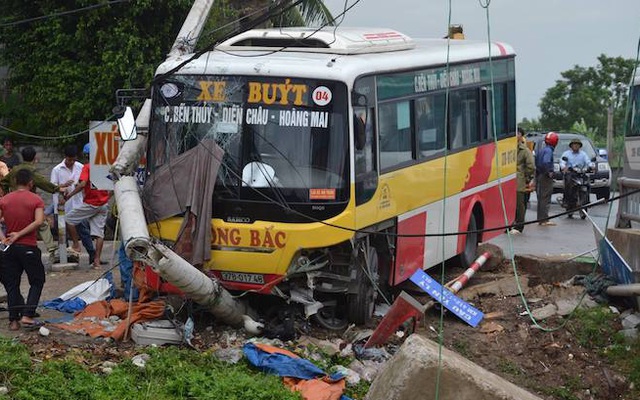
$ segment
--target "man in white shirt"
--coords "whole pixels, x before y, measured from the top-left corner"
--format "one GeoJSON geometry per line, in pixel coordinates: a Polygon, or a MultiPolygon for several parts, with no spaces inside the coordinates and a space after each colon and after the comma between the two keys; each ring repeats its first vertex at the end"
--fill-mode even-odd
{"type": "MultiPolygon", "coordinates": [[[[70,193],[78,182],[80,174],[82,170],[83,164],[77,161],[77,149],[76,145],[69,145],[65,147],[63,161],[54,167],[51,173],[51,182],[57,185],[67,183],[71,184],[66,189],[66,193],[70,193]]],[[[65,216],[73,209],[79,206],[83,203],[82,195],[75,196],[66,201],[63,200],[65,216]]],[[[63,196],[53,195],[53,207],[56,222],[58,218],[58,205],[63,196]]],[[[81,250],[79,240],[73,240],[72,249],[79,254],[81,250]]]]}

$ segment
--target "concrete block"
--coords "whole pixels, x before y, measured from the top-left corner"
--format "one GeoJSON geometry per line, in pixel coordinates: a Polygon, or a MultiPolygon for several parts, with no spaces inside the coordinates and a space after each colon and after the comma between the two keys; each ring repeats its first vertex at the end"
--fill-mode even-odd
{"type": "Polygon", "coordinates": [[[565,257],[558,256],[550,257],[540,257],[533,255],[516,255],[515,259],[519,272],[535,276],[538,281],[532,283],[533,286],[541,283],[554,283],[566,281],[576,275],[586,275],[592,272],[594,267],[594,263],[570,260],[565,257]]]}
{"type": "Polygon", "coordinates": [[[365,400],[431,400],[436,398],[436,380],[438,368],[442,368],[440,377],[438,399],[443,400],[541,400],[540,398],[488,371],[446,348],[442,348],[442,363],[439,367],[439,344],[413,333],[405,342],[394,357],[386,363],[383,369],[373,382],[365,400]]]}
{"type": "Polygon", "coordinates": [[[51,271],[54,272],[58,272],[78,269],[78,263],[53,263],[55,264],[51,264],[51,271]]]}
{"type": "Polygon", "coordinates": [[[640,252],[637,251],[640,247],[640,230],[636,229],[629,229],[609,228],[607,231],[607,237],[614,247],[627,263],[632,270],[637,282],[640,282],[638,278],[640,275],[640,252]]]}

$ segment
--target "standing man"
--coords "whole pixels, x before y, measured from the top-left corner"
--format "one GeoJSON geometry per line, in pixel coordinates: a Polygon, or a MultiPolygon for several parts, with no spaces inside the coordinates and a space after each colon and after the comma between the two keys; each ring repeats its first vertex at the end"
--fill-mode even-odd
{"type": "MultiPolygon", "coordinates": [[[[64,158],[62,162],[55,166],[51,172],[51,182],[56,185],[63,184],[67,182],[74,182],[65,189],[65,193],[70,192],[78,181],[82,170],[83,164],[77,161],[77,147],[74,145],[67,145],[64,150],[64,158]]],[[[71,199],[67,203],[63,200],[59,202],[58,196],[54,195],[52,199],[54,216],[56,222],[55,226],[57,226],[58,214],[58,203],[64,204],[64,212],[66,216],[72,209],[76,208],[82,204],[82,196],[77,196],[71,199]]],[[[81,250],[79,242],[77,239],[72,242],[72,250],[79,254],[81,250]]]]}
{"type": "Polygon", "coordinates": [[[90,164],[86,162],[81,172],[78,185],[69,193],[64,193],[64,199],[67,201],[81,191],[83,191],[84,197],[83,203],[78,207],[71,210],[67,217],[67,221],[70,226],[70,233],[73,239],[77,241],[78,235],[75,225],[79,224],[84,220],[88,220],[91,237],[96,239],[95,248],[95,256],[93,262],[93,269],[101,269],[101,252],[103,247],[104,237],[104,229],[108,213],[108,202],[112,192],[105,190],[98,190],[91,184],[90,177],[90,164]]]}
{"type": "MultiPolygon", "coordinates": [[[[564,186],[563,201],[564,205],[567,210],[574,210],[577,206],[577,197],[574,188],[572,176],[573,174],[572,169],[576,168],[585,169],[587,168],[590,162],[588,155],[582,150],[582,142],[576,138],[570,141],[568,150],[563,153],[560,162],[560,168],[564,175],[564,186]]],[[[573,218],[573,213],[568,213],[567,218],[573,218]]]]}
{"type": "Polygon", "coordinates": [[[41,294],[45,281],[45,271],[41,259],[41,253],[37,245],[36,231],[44,221],[44,202],[41,197],[32,192],[34,183],[32,172],[28,169],[21,169],[15,174],[16,190],[6,195],[0,199],[0,218],[4,217],[7,230],[6,236],[0,229],[0,242],[10,246],[4,254],[4,265],[1,271],[2,281],[6,291],[9,311],[9,329],[15,331],[19,329],[21,324],[27,326],[38,326],[39,322],[34,319],[41,294]],[[26,272],[30,286],[26,303],[20,291],[22,272],[26,272]]]}
{"type": "Polygon", "coordinates": [[[4,162],[10,170],[17,165],[21,163],[19,155],[15,153],[13,139],[6,137],[3,142],[4,154],[0,157],[0,161],[4,162]]]}
{"type": "Polygon", "coordinates": [[[533,179],[535,171],[535,165],[533,156],[526,144],[525,133],[522,128],[518,127],[517,130],[517,191],[516,208],[515,225],[510,231],[511,235],[523,233],[526,211],[527,193],[530,183],[533,179]]]}
{"type": "MultiPolygon", "coordinates": [[[[52,194],[65,191],[63,190],[73,182],[68,182],[58,185],[53,184],[43,176],[35,171],[35,164],[36,152],[35,148],[31,146],[27,146],[21,150],[23,162],[14,167],[0,182],[0,184],[5,194],[17,188],[17,183],[16,178],[17,174],[20,170],[27,169],[31,172],[33,183],[31,190],[35,193],[35,187],[52,194]]],[[[55,253],[57,246],[53,239],[49,224],[45,219],[38,229],[38,234],[44,243],[47,249],[51,263],[55,262],[55,253]]]]}
{"type": "Polygon", "coordinates": [[[553,153],[559,139],[558,135],[554,132],[550,132],[545,135],[544,141],[546,145],[541,149],[536,151],[535,165],[536,167],[536,191],[538,204],[537,205],[537,219],[541,226],[553,226],[557,224],[549,220],[549,207],[553,190],[553,176],[554,170],[553,153]]]}

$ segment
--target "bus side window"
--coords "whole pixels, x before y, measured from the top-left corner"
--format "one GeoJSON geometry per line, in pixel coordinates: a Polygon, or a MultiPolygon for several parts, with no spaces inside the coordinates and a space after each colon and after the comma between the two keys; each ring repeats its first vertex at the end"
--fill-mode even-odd
{"type": "Polygon", "coordinates": [[[479,119],[478,116],[480,108],[478,98],[478,91],[474,89],[472,90],[463,90],[450,93],[450,126],[449,137],[451,150],[460,149],[472,143],[478,143],[480,139],[479,119]]]}
{"type": "Polygon", "coordinates": [[[444,151],[444,130],[445,124],[444,122],[445,98],[444,94],[438,94],[416,99],[415,104],[415,126],[418,144],[418,157],[422,159],[430,157],[440,153],[444,151]]]}
{"type": "Polygon", "coordinates": [[[410,101],[402,101],[383,104],[379,106],[380,114],[380,165],[381,169],[388,169],[413,159],[412,150],[411,116],[410,101]]]}

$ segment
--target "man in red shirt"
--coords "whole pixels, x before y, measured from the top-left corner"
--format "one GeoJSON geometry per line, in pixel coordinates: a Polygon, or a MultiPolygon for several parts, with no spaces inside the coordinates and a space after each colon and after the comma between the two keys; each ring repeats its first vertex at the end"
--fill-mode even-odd
{"type": "Polygon", "coordinates": [[[10,330],[18,330],[21,324],[27,326],[40,326],[40,322],[35,320],[36,310],[45,281],[45,271],[41,259],[41,252],[37,246],[36,232],[44,221],[44,202],[41,197],[30,191],[33,187],[33,173],[27,169],[21,169],[16,174],[16,190],[6,195],[0,199],[0,218],[4,217],[7,232],[6,236],[0,229],[0,241],[9,247],[4,254],[4,267],[0,269],[1,279],[7,293],[7,299],[9,311],[10,330]],[[20,291],[22,272],[26,272],[30,286],[26,303],[20,291]]]}
{"type": "Polygon", "coordinates": [[[73,191],[64,195],[64,200],[67,200],[82,190],[84,194],[83,204],[73,209],[66,216],[66,221],[70,226],[69,232],[75,242],[78,238],[78,234],[75,226],[84,220],[88,220],[91,237],[96,240],[95,247],[95,255],[93,268],[100,269],[101,256],[104,240],[104,229],[108,214],[108,203],[112,192],[105,190],[99,190],[92,185],[90,179],[90,164],[86,163],[83,167],[79,178],[79,182],[76,186],[73,191]]]}

